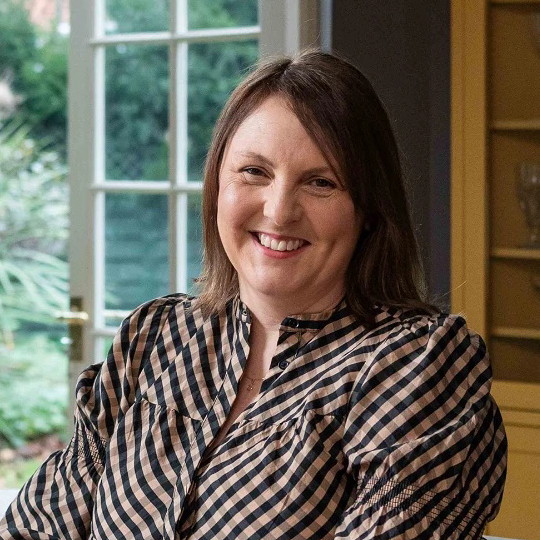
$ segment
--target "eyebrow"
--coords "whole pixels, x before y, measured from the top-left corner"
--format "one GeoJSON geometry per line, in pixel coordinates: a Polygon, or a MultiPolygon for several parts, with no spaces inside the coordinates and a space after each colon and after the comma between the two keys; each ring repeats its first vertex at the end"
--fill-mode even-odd
{"type": "Polygon", "coordinates": [[[261,154],[256,152],[252,152],[250,151],[248,152],[237,152],[236,155],[239,156],[246,158],[259,160],[266,164],[270,166],[273,166],[273,162],[261,154]]]}
{"type": "MultiPolygon", "coordinates": [[[[236,155],[246,158],[252,159],[256,159],[272,167],[274,166],[273,162],[261,154],[260,153],[248,151],[249,152],[237,152],[236,155]]],[[[320,167],[316,167],[308,170],[305,172],[312,174],[326,174],[330,173],[333,175],[335,174],[331,167],[327,166],[322,166],[320,167]]]]}

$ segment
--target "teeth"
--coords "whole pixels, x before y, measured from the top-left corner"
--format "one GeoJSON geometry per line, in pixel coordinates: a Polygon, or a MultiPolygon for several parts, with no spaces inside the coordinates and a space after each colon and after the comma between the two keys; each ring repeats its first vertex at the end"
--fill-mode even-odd
{"type": "Polygon", "coordinates": [[[303,240],[288,240],[290,241],[281,240],[279,241],[263,233],[259,233],[259,239],[260,243],[264,246],[275,251],[292,251],[300,248],[303,243],[303,240]]]}

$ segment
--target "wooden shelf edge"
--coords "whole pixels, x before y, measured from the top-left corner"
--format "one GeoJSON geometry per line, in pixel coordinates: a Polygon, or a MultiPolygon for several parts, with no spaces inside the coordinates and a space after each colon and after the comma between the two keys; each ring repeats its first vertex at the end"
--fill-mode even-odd
{"type": "Polygon", "coordinates": [[[493,4],[527,4],[536,5],[540,4],[540,0],[490,0],[492,5],[493,4]]]}
{"type": "Polygon", "coordinates": [[[505,120],[493,121],[490,126],[492,130],[499,131],[540,131],[540,119],[536,119],[532,120],[505,120]]]}
{"type": "Polygon", "coordinates": [[[517,426],[529,428],[540,428],[540,411],[522,410],[516,410],[508,408],[505,408],[501,410],[505,426],[517,426]]]}
{"type": "Polygon", "coordinates": [[[540,260],[540,249],[514,248],[495,248],[491,250],[491,255],[493,258],[514,259],[521,259],[540,260]]]}
{"type": "Polygon", "coordinates": [[[500,408],[514,410],[540,411],[540,384],[536,384],[520,382],[499,380],[494,380],[492,386],[491,392],[500,408]]]}
{"type": "Polygon", "coordinates": [[[503,327],[499,326],[493,328],[491,332],[492,337],[508,338],[513,339],[519,339],[540,340],[540,329],[532,328],[508,327],[503,327]]]}

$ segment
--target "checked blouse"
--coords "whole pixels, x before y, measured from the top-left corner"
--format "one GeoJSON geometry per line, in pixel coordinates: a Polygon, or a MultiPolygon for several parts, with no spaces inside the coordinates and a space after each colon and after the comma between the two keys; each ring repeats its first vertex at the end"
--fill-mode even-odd
{"type": "Polygon", "coordinates": [[[228,304],[223,313],[204,319],[194,299],[175,294],[139,306],[122,324],[106,361],[88,368],[78,378],[75,434],[66,450],[53,454],[25,485],[0,524],[0,540],[53,539],[287,540],[374,539],[479,539],[486,522],[496,515],[502,496],[506,467],[506,442],[499,412],[490,395],[491,372],[483,340],[467,329],[462,317],[441,314],[430,316],[379,307],[374,328],[366,329],[354,319],[344,302],[330,312],[285,318],[282,323],[276,353],[257,399],[237,419],[222,442],[206,453],[231,409],[249,350],[250,313],[238,298],[228,304]]]}

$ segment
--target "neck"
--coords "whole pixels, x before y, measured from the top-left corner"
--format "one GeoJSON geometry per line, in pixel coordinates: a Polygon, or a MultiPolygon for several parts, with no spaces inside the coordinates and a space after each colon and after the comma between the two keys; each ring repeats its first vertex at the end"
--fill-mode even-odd
{"type": "Polygon", "coordinates": [[[326,295],[317,297],[316,301],[298,298],[285,298],[256,294],[250,294],[250,290],[244,290],[240,289],[240,297],[250,310],[253,321],[258,330],[271,333],[278,331],[282,321],[287,316],[322,312],[334,308],[344,296],[342,290],[331,291],[326,295]]]}
{"type": "Polygon", "coordinates": [[[250,377],[257,377],[268,370],[277,345],[280,325],[284,318],[291,315],[306,313],[317,313],[331,309],[337,305],[343,296],[342,290],[335,290],[323,296],[317,296],[317,301],[308,301],[297,298],[292,299],[258,294],[251,294],[251,290],[244,290],[240,287],[240,297],[250,310],[252,321],[250,335],[250,352],[248,362],[250,366],[250,377]]]}

